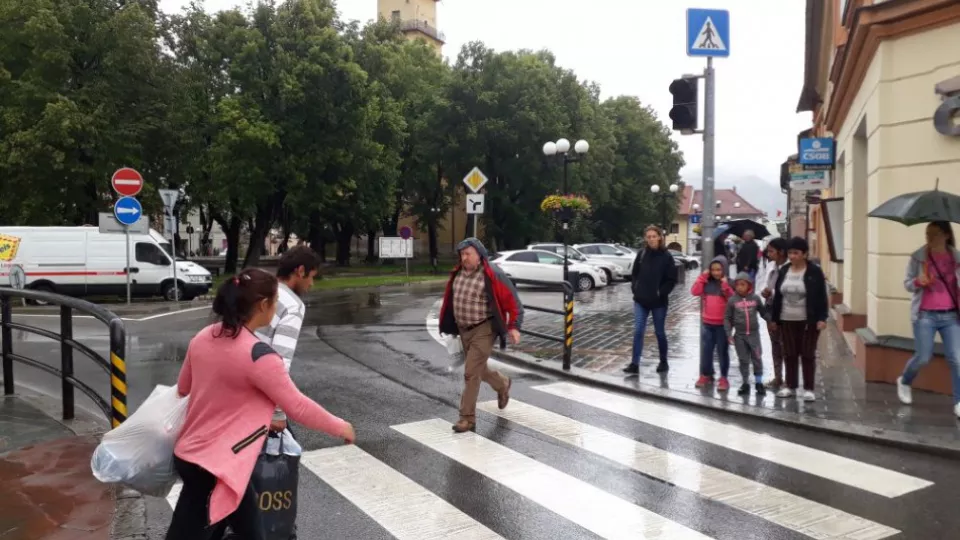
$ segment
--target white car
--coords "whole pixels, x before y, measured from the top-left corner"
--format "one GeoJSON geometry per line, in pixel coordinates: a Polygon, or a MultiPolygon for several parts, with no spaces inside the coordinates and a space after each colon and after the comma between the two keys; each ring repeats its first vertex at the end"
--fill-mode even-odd
{"type": "Polygon", "coordinates": [[[634,260],[636,256],[635,252],[621,249],[612,244],[598,243],[591,243],[587,244],[579,244],[572,246],[592,260],[600,260],[618,265],[624,268],[625,272],[619,276],[621,279],[630,280],[633,267],[634,260]]]}
{"type": "MultiPolygon", "coordinates": [[[[630,275],[623,266],[594,257],[589,257],[583,254],[571,246],[567,246],[568,260],[588,264],[596,267],[605,272],[608,283],[612,283],[615,279],[630,275]]],[[[563,244],[555,243],[540,243],[526,246],[528,250],[542,250],[556,253],[562,257],[563,251],[563,244]]]]}
{"type": "MultiPolygon", "coordinates": [[[[520,250],[499,252],[490,259],[491,263],[499,266],[512,281],[517,284],[542,282],[559,284],[563,282],[563,257],[551,252],[540,250],[520,250]]],[[[606,286],[608,284],[605,272],[591,265],[569,261],[569,271],[580,273],[577,283],[579,291],[584,291],[606,286]]]]}

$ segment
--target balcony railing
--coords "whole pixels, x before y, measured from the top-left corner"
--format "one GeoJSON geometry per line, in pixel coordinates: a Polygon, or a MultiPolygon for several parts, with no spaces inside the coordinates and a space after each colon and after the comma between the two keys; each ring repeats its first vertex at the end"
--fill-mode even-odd
{"type": "Polygon", "coordinates": [[[400,29],[405,32],[410,31],[419,31],[445,44],[445,34],[436,28],[421,20],[405,20],[400,23],[400,29]]]}

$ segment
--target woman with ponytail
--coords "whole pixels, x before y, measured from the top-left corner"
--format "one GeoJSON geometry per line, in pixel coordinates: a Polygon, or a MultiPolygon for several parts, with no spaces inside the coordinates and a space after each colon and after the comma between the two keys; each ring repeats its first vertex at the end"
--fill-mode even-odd
{"type": "Polygon", "coordinates": [[[250,484],[251,475],[277,404],[292,419],[307,427],[353,443],[355,436],[353,427],[301,393],[292,382],[279,355],[254,335],[253,331],[270,323],[276,310],[278,283],[273,275],[258,269],[247,269],[225,282],[218,291],[212,307],[220,321],[201,330],[190,342],[178,381],[179,395],[190,397],[186,421],[174,450],[176,470],[184,482],[166,540],[220,540],[228,523],[235,535],[244,540],[263,540],[264,534],[255,493],[250,484]]]}

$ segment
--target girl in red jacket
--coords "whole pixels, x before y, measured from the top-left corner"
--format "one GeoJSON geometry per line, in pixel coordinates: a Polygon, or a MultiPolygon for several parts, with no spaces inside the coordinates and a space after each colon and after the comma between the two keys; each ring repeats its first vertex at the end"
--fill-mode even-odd
{"type": "Polygon", "coordinates": [[[696,383],[696,388],[701,388],[713,382],[714,376],[713,354],[715,349],[719,355],[720,375],[718,390],[726,392],[729,388],[728,375],[730,362],[727,337],[724,328],[724,319],[727,302],[734,292],[727,279],[727,261],[725,257],[717,256],[711,262],[708,269],[701,274],[691,288],[691,294],[700,297],[702,310],[700,376],[696,383]]]}

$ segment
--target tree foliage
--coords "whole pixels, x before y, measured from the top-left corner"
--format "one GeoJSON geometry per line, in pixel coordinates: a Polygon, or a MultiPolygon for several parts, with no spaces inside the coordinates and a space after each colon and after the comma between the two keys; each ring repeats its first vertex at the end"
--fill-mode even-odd
{"type": "Polygon", "coordinates": [[[579,218],[573,230],[577,240],[633,241],[660,213],[649,186],[676,183],[684,161],[668,131],[650,108],[627,95],[603,100],[599,86],[558,65],[550,51],[494,51],[479,41],[465,45],[453,63],[444,62],[427,44],[406,39],[395,24],[382,20],[364,25],[339,20],[332,0],[263,1],[250,8],[208,13],[195,4],[177,14],[161,14],[154,3],[111,0],[0,0],[0,189],[18,196],[0,198],[0,222],[7,224],[91,224],[113,204],[108,178],[120,166],[137,166],[148,180],[143,196],[147,211],[158,211],[157,187],[180,188],[185,196],[178,212],[200,212],[205,238],[216,225],[226,233],[228,270],[256,263],[271,229],[303,237],[324,254],[327,242],[336,242],[336,262],[349,265],[351,241],[359,235],[396,235],[399,220],[410,215],[430,238],[431,256],[436,256],[441,220],[463,189],[458,180],[476,165],[488,176],[485,239],[499,250],[557,236],[557,220],[539,210],[540,201],[553,192],[583,193],[591,202],[592,214],[579,218]],[[560,138],[589,140],[590,153],[569,164],[542,156],[542,143],[560,138]]]}

